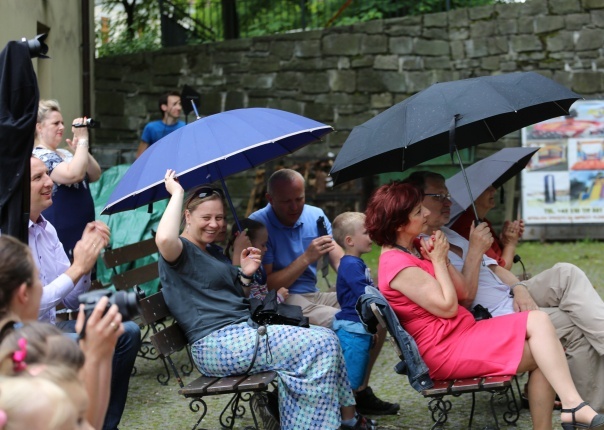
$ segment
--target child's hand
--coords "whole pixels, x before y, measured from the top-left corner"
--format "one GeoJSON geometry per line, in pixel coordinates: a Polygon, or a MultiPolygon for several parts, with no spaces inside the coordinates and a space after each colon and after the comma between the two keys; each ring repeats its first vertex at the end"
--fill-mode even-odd
{"type": "Polygon", "coordinates": [[[281,296],[284,302],[288,297],[289,295],[289,291],[287,288],[281,287],[277,292],[277,294],[281,296]]]}
{"type": "Polygon", "coordinates": [[[258,249],[253,247],[249,247],[242,250],[241,255],[240,261],[241,265],[241,269],[244,274],[248,276],[252,276],[260,266],[262,258],[261,251],[258,249]]]}

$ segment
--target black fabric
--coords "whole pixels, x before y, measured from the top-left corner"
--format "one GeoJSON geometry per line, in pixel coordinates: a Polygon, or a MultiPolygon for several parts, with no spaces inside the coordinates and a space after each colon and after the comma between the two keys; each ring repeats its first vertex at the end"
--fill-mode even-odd
{"type": "Polygon", "coordinates": [[[27,229],[29,216],[30,194],[30,159],[33,147],[39,95],[36,77],[26,42],[17,42],[13,41],[8,43],[0,54],[0,233],[17,237],[24,243],[28,243],[27,229]]]}
{"type": "Polygon", "coordinates": [[[309,327],[309,319],[303,315],[301,307],[296,305],[290,305],[283,303],[278,303],[276,291],[272,289],[266,296],[264,300],[255,299],[255,298],[250,299],[251,311],[251,320],[260,325],[289,325],[303,327],[309,327]]]}
{"type": "Polygon", "coordinates": [[[492,314],[488,311],[488,309],[479,304],[477,304],[471,311],[471,312],[477,322],[484,319],[488,319],[492,318],[492,314]]]}

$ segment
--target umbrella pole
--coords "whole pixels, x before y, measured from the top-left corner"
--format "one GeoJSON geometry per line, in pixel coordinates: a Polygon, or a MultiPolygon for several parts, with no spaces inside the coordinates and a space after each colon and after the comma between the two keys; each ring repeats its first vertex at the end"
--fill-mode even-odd
{"type": "Polygon", "coordinates": [[[458,160],[461,170],[467,189],[468,193],[470,197],[471,204],[475,217],[475,225],[478,225],[480,222],[475,205],[474,200],[469,183],[458,149],[456,145],[454,145],[454,149],[457,156],[458,160]]]}
{"type": "Polygon", "coordinates": [[[220,176],[220,181],[222,185],[225,195],[226,198],[232,213],[239,232],[240,231],[242,230],[233,204],[224,179],[221,174],[220,176]]]}

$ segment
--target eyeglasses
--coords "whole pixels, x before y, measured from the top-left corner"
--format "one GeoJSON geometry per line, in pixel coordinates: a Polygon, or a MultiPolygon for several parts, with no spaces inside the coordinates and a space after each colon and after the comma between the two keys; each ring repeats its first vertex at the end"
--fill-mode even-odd
{"type": "Polygon", "coordinates": [[[441,194],[427,193],[428,194],[424,194],[424,196],[430,196],[441,203],[445,201],[446,199],[451,200],[451,194],[449,193],[445,194],[441,194]]]}
{"type": "Polygon", "coordinates": [[[209,187],[202,187],[197,190],[196,196],[199,198],[203,198],[208,197],[214,194],[215,194],[221,197],[221,198],[224,197],[223,193],[221,189],[216,189],[209,187]]]}

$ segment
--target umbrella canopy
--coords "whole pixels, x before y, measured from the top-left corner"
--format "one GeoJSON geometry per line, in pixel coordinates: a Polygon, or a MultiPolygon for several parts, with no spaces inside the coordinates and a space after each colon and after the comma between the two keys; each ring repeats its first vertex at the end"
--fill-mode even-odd
{"type": "Polygon", "coordinates": [[[167,169],[174,169],[182,186],[186,190],[204,183],[210,183],[257,166],[272,159],[289,154],[333,131],[332,127],[292,113],[269,108],[248,108],[223,112],[200,119],[177,130],[166,136],[148,148],[133,164],[116,187],[101,214],[109,214],[132,209],[170,197],[164,186],[164,177],[167,169]]]}
{"type": "Polygon", "coordinates": [[[538,151],[539,147],[515,147],[513,148],[505,148],[492,155],[477,162],[466,168],[465,171],[471,191],[471,197],[468,192],[463,172],[460,172],[446,180],[446,185],[452,197],[453,204],[451,208],[450,217],[452,221],[472,204],[472,197],[476,198],[482,194],[488,187],[492,185],[497,188],[519,173],[527,165],[534,153],[538,151]]]}
{"type": "Polygon", "coordinates": [[[495,141],[508,134],[529,125],[557,116],[568,115],[571,104],[581,97],[563,86],[534,72],[519,72],[509,74],[495,75],[435,84],[388,109],[370,120],[354,128],[336,158],[330,173],[336,184],[361,177],[382,173],[402,171],[436,157],[453,151],[453,147],[464,148],[491,141],[495,141]]]}

